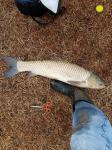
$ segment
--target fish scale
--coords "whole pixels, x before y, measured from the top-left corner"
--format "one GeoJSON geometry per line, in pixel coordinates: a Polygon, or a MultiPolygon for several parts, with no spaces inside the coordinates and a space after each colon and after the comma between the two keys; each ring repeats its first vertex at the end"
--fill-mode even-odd
{"type": "Polygon", "coordinates": [[[86,70],[81,67],[74,64],[67,63],[59,61],[60,62],[56,61],[39,61],[35,62],[22,62],[21,66],[19,63],[19,69],[17,70],[22,71],[20,70],[30,71],[35,74],[45,76],[52,76],[54,78],[60,78],[61,75],[64,80],[65,78],[65,81],[69,80],[74,81],[72,80],[82,81],[86,80],[90,75],[90,72],[86,70]]]}

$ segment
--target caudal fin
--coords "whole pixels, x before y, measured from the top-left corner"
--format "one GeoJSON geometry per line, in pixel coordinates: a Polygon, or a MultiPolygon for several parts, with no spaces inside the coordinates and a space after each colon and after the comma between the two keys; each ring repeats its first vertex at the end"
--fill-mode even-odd
{"type": "Polygon", "coordinates": [[[4,77],[9,78],[13,76],[18,73],[17,66],[17,60],[15,58],[9,57],[2,57],[1,59],[9,65],[9,67],[10,67],[8,71],[4,72],[4,77]]]}

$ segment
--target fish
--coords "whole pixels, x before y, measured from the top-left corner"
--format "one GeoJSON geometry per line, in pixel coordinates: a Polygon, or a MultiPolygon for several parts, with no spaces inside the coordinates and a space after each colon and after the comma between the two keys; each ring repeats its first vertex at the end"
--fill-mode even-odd
{"type": "Polygon", "coordinates": [[[20,72],[29,72],[29,76],[35,76],[37,75],[61,81],[71,85],[83,88],[98,89],[106,88],[105,87],[105,82],[97,75],[91,71],[88,70],[76,64],[70,63],[65,61],[51,60],[47,60],[29,61],[23,61],[15,58],[9,57],[4,57],[0,58],[11,67],[10,68],[8,71],[4,72],[4,77],[9,78],[19,73],[20,72]]]}

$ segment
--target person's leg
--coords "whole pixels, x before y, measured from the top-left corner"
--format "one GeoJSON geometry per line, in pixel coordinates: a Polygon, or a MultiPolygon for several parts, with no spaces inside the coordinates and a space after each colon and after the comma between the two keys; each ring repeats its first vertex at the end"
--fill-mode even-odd
{"type": "Polygon", "coordinates": [[[70,140],[71,150],[81,150],[79,149],[85,150],[89,149],[93,150],[97,150],[101,149],[103,150],[107,150],[107,149],[107,147],[110,147],[110,149],[108,149],[109,150],[111,149],[112,145],[112,128],[110,123],[108,119],[102,111],[93,104],[93,103],[88,97],[83,90],[79,89],[80,88],[75,88],[72,86],[59,81],[52,81],[51,83],[51,87],[55,90],[64,94],[72,98],[72,102],[75,109],[73,111],[73,133],[70,140]]]}

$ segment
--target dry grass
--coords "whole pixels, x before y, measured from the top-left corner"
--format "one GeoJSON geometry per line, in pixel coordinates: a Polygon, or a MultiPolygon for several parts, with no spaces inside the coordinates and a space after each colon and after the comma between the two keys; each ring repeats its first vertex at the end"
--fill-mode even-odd
{"type": "MultiPolygon", "coordinates": [[[[60,17],[51,25],[44,27],[42,27],[37,24],[29,17],[25,17],[24,15],[20,14],[15,5],[14,1],[8,0],[1,0],[0,5],[0,56],[4,55],[18,57],[25,60],[51,59],[57,57],[76,63],[97,73],[108,83],[108,87],[103,90],[98,91],[96,90],[89,90],[90,96],[94,101],[106,114],[112,123],[112,60],[112,20],[111,18],[112,14],[111,10],[112,6],[111,1],[104,2],[104,12],[98,15],[95,11],[95,7],[98,1],[88,0],[79,0],[63,1],[63,3],[67,8],[66,13],[60,17]]],[[[0,75],[0,150],[68,150],[69,148],[69,139],[71,134],[72,128],[71,126],[72,116],[70,100],[68,98],[56,93],[49,89],[49,80],[41,77],[36,77],[28,78],[26,74],[20,74],[10,79],[5,79],[0,75]],[[51,113],[45,113],[36,109],[31,109],[30,106],[35,100],[42,101],[47,94],[47,98],[44,100],[53,101],[53,107],[51,113]]],[[[6,68],[4,63],[0,61],[0,72],[2,73],[6,68]]]]}

